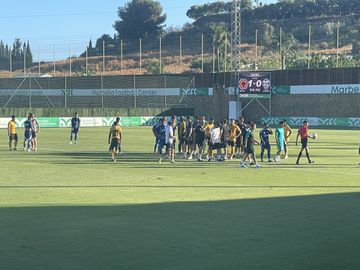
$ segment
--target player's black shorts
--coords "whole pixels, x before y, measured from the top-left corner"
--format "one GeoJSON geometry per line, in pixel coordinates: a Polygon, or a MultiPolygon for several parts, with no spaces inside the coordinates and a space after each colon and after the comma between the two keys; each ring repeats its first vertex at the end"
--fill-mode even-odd
{"type": "Polygon", "coordinates": [[[221,144],[219,143],[212,143],[210,142],[209,146],[211,150],[216,150],[221,148],[221,144]]]}
{"type": "Polygon", "coordinates": [[[233,141],[228,141],[228,146],[233,147],[235,146],[235,142],[233,141]]]}
{"type": "Polygon", "coordinates": [[[10,135],[9,136],[9,141],[12,142],[13,140],[17,142],[18,140],[18,135],[16,134],[12,134],[10,135]]]}
{"type": "Polygon", "coordinates": [[[193,143],[194,142],[192,137],[187,139],[186,138],[185,144],[188,145],[192,145],[193,143]]]}
{"type": "Polygon", "coordinates": [[[198,147],[202,147],[204,146],[205,136],[202,134],[197,134],[195,137],[195,143],[198,147]]]}
{"type": "Polygon", "coordinates": [[[248,145],[245,150],[246,153],[249,154],[254,154],[254,146],[252,145],[248,145]]]}
{"type": "Polygon", "coordinates": [[[32,138],[36,138],[37,134],[36,132],[32,132],[32,138]]]}
{"type": "Polygon", "coordinates": [[[185,137],[181,137],[181,139],[179,136],[179,144],[182,145],[186,143],[186,138],[185,137]]]}
{"type": "Polygon", "coordinates": [[[119,149],[120,145],[120,139],[113,138],[115,139],[112,139],[110,147],[111,150],[114,150],[115,148],[115,151],[119,149]]]}
{"type": "Polygon", "coordinates": [[[202,140],[196,139],[196,145],[200,148],[201,148],[205,146],[205,140],[204,139],[202,140]]]}
{"type": "Polygon", "coordinates": [[[79,130],[79,128],[74,129],[76,128],[72,128],[72,133],[78,134],[79,130]]]}
{"type": "Polygon", "coordinates": [[[221,144],[221,148],[227,148],[229,145],[229,141],[228,140],[224,140],[221,144]]]}
{"type": "Polygon", "coordinates": [[[306,137],[305,139],[301,139],[302,148],[307,148],[308,144],[308,140],[306,137]]]}
{"type": "Polygon", "coordinates": [[[239,147],[241,146],[241,138],[239,138],[242,136],[240,136],[238,137],[237,137],[234,143],[234,146],[239,147]]]}

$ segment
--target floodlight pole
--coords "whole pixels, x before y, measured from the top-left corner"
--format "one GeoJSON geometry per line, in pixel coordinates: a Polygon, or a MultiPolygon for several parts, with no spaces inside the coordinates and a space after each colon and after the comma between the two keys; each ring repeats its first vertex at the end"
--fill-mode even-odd
{"type": "Polygon", "coordinates": [[[241,105],[239,93],[237,93],[237,75],[240,70],[241,66],[240,55],[241,57],[241,46],[240,48],[241,42],[241,0],[233,0],[232,6],[231,19],[231,40],[232,62],[232,66],[234,73],[234,96],[236,97],[237,111],[237,116],[241,116],[239,115],[242,114],[242,110],[240,109],[241,105]]]}
{"type": "Polygon", "coordinates": [[[239,71],[240,69],[241,64],[240,60],[241,48],[240,49],[241,41],[241,0],[233,0],[231,18],[231,31],[232,37],[231,41],[232,57],[232,64],[234,71],[239,71]]]}

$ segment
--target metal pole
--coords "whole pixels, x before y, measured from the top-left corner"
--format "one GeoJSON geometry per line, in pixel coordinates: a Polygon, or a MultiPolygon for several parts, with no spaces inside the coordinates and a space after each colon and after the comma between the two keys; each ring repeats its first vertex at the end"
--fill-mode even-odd
{"type": "Polygon", "coordinates": [[[227,48],[228,38],[226,32],[225,35],[225,42],[224,51],[225,49],[224,54],[224,70],[226,73],[227,69],[227,48]]]}
{"type": "Polygon", "coordinates": [[[159,70],[160,72],[158,73],[162,74],[162,39],[160,36],[159,41],[159,70]]]}
{"type": "Polygon", "coordinates": [[[340,25],[338,20],[337,25],[337,34],[336,41],[337,39],[336,44],[336,66],[338,69],[339,65],[339,41],[340,35],[339,37],[340,33],[339,28],[340,25]]]}
{"type": "Polygon", "coordinates": [[[179,63],[181,66],[182,62],[182,37],[180,34],[179,41],[179,63]]]}
{"type": "Polygon", "coordinates": [[[38,47],[38,75],[40,79],[41,74],[40,59],[40,50],[38,47]]]}
{"type": "Polygon", "coordinates": [[[73,76],[72,75],[72,66],[71,51],[71,46],[69,43],[69,77],[73,76]]]}
{"type": "Polygon", "coordinates": [[[201,34],[201,67],[203,73],[204,71],[204,36],[205,35],[201,34]]]}
{"type": "Polygon", "coordinates": [[[29,78],[29,108],[32,108],[32,100],[31,85],[31,76],[27,77],[29,78]]]}
{"type": "Polygon", "coordinates": [[[10,57],[9,61],[10,59],[10,68],[9,66],[10,70],[10,77],[12,77],[12,52],[10,48],[10,54],[9,59],[10,57]]]}
{"type": "Polygon", "coordinates": [[[164,108],[167,108],[167,102],[166,87],[166,83],[167,85],[166,79],[166,75],[164,75],[164,108]]]}
{"type": "Polygon", "coordinates": [[[120,68],[122,72],[123,69],[123,41],[121,38],[120,43],[120,68]]]}
{"type": "Polygon", "coordinates": [[[139,42],[139,62],[140,72],[142,69],[142,40],[140,37],[139,42]]]}
{"type": "Polygon", "coordinates": [[[24,55],[23,59],[24,61],[24,76],[26,76],[26,51],[22,52],[25,53],[22,55],[24,55]]]}
{"type": "Polygon", "coordinates": [[[309,25],[308,28],[308,69],[310,69],[311,48],[311,25],[309,25]]]}
{"type": "Polygon", "coordinates": [[[103,70],[102,74],[105,75],[105,41],[103,41],[103,70]]]}
{"type": "Polygon", "coordinates": [[[258,60],[258,29],[256,29],[255,34],[255,65],[254,69],[257,70],[258,60]]]}
{"type": "Polygon", "coordinates": [[[64,92],[64,107],[67,108],[67,77],[65,72],[64,81],[64,89],[65,87],[64,92]]]}
{"type": "Polygon", "coordinates": [[[280,64],[280,68],[283,69],[282,60],[282,44],[283,40],[282,33],[282,27],[280,27],[279,38],[279,48],[280,64]]]}
{"type": "Polygon", "coordinates": [[[55,45],[53,45],[53,77],[57,76],[56,75],[56,70],[55,55],[55,45]]]}
{"type": "Polygon", "coordinates": [[[86,46],[86,55],[85,56],[86,60],[85,58],[86,65],[86,69],[85,73],[87,77],[88,75],[88,46],[86,46]]]}
{"type": "Polygon", "coordinates": [[[213,63],[212,72],[215,73],[215,56],[216,58],[215,53],[215,49],[214,38],[213,41],[213,63]]]}
{"type": "Polygon", "coordinates": [[[104,91],[103,87],[104,89],[103,84],[103,75],[101,75],[101,87],[102,91],[101,100],[101,108],[104,108],[104,91]]]}
{"type": "Polygon", "coordinates": [[[134,94],[134,109],[136,109],[137,105],[136,89],[136,75],[134,75],[133,80],[134,94]]]}

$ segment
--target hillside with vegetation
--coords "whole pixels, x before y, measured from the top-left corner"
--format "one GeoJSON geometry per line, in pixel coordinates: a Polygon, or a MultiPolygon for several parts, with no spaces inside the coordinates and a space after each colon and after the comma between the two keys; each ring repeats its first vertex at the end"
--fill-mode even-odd
{"type": "MultiPolygon", "coordinates": [[[[85,52],[75,57],[56,63],[55,75],[69,73],[69,65],[71,61],[73,74],[78,76],[97,74],[104,72],[104,59],[106,74],[152,74],[156,73],[213,72],[231,70],[231,54],[230,43],[231,15],[232,1],[190,6],[186,14],[192,21],[177,29],[165,27],[166,16],[159,2],[152,0],[132,0],[118,8],[118,19],[113,26],[117,33],[113,36],[104,34],[94,42],[90,41],[85,52]]],[[[360,6],[357,0],[280,0],[274,4],[265,5],[258,1],[242,0],[241,12],[242,20],[242,53],[241,58],[243,69],[293,69],[304,68],[353,67],[360,66],[359,56],[360,42],[360,6]]],[[[53,63],[41,63],[40,70],[44,73],[53,73],[53,63]]],[[[31,72],[37,72],[39,64],[28,60],[26,65],[31,72]]],[[[6,69],[7,62],[2,62],[1,69],[6,69]]],[[[3,54],[10,55],[8,46],[3,54]]],[[[20,57],[17,51],[16,57],[20,57]]],[[[26,49],[31,47],[27,44],[26,49]]]]}

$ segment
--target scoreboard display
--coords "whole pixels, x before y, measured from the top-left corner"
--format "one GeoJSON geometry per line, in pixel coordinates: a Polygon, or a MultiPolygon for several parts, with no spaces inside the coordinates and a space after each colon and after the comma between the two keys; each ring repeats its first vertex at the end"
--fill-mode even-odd
{"type": "Polygon", "coordinates": [[[238,75],[238,84],[237,86],[239,90],[239,94],[242,95],[270,95],[271,93],[271,73],[269,72],[240,72],[238,75]]]}

